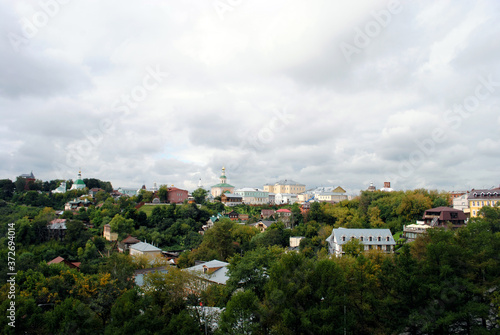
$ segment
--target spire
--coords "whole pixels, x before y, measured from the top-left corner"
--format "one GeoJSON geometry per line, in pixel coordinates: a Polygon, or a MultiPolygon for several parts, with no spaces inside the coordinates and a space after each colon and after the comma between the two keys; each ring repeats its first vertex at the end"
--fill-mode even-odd
{"type": "Polygon", "coordinates": [[[226,177],[225,172],[225,168],[223,165],[222,169],[222,173],[220,177],[220,181],[222,184],[226,183],[227,178],[226,177]]]}

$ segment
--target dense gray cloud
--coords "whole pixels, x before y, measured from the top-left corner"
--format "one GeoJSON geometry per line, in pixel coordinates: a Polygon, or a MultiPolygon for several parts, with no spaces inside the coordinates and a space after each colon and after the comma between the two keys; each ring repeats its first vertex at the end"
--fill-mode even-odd
{"type": "Polygon", "coordinates": [[[39,179],[74,178],[80,168],[84,176],[110,180],[115,187],[134,187],[171,184],[193,190],[201,177],[204,187],[216,183],[222,166],[226,166],[229,182],[237,187],[257,187],[286,177],[310,186],[341,186],[354,195],[373,181],[378,188],[387,180],[397,189],[424,187],[447,190],[497,186],[500,143],[497,130],[500,123],[499,4],[493,0],[473,2],[354,1],[347,4],[323,0],[308,1],[227,1],[166,3],[153,1],[139,5],[120,1],[0,1],[0,162],[0,176],[10,179],[32,170],[39,179]]]}

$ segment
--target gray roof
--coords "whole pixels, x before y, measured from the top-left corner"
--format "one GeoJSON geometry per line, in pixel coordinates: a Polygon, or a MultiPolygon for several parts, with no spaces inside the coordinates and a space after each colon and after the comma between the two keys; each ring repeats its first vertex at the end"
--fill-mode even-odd
{"type": "Polygon", "coordinates": [[[295,185],[306,186],[303,184],[301,184],[293,180],[291,180],[283,179],[285,180],[281,180],[275,183],[275,184],[282,185],[295,185]]]}
{"type": "Polygon", "coordinates": [[[261,223],[267,227],[269,227],[274,223],[276,222],[274,221],[260,220],[262,221],[259,221],[255,223],[250,224],[250,226],[256,226],[260,223],[261,223]]]}
{"type": "Polygon", "coordinates": [[[130,249],[132,249],[143,252],[161,251],[161,249],[154,246],[148,243],[142,242],[140,242],[130,246],[130,249]]]}
{"type": "Polygon", "coordinates": [[[346,243],[353,237],[359,240],[361,236],[363,239],[362,243],[368,245],[394,245],[396,244],[391,232],[390,229],[363,229],[341,228],[331,230],[332,234],[325,240],[328,242],[333,244],[334,239],[341,245],[346,243]],[[369,237],[373,237],[372,241],[369,241],[369,237]],[[378,241],[378,237],[381,237],[381,241],[378,241]],[[346,237],[344,242],[342,237],[346,237]],[[389,241],[387,241],[387,237],[389,237],[389,241]]]}
{"type": "Polygon", "coordinates": [[[228,198],[242,198],[242,196],[237,194],[225,193],[224,195],[228,198]]]}
{"type": "Polygon", "coordinates": [[[185,270],[193,273],[212,282],[220,284],[225,284],[229,278],[227,274],[227,266],[229,263],[217,260],[213,260],[208,262],[207,262],[184,269],[185,270]],[[204,273],[204,268],[220,268],[210,273],[204,273]]]}
{"type": "Polygon", "coordinates": [[[500,198],[500,188],[492,188],[490,189],[480,189],[476,190],[474,189],[470,191],[468,198],[470,200],[474,200],[478,199],[483,200],[496,199],[500,198]]]}

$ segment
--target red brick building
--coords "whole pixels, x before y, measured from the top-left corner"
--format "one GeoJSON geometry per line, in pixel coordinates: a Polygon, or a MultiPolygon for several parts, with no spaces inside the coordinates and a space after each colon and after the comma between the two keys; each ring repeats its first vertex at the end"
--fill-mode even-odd
{"type": "Polygon", "coordinates": [[[175,187],[170,187],[168,188],[167,201],[168,203],[172,203],[181,204],[186,200],[188,199],[188,192],[187,190],[183,190],[175,187]]]}

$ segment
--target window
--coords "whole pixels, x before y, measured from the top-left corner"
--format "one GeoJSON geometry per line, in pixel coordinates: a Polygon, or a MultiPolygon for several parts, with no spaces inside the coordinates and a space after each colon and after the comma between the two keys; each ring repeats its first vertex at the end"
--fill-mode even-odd
{"type": "Polygon", "coordinates": [[[360,239],[360,241],[363,241],[363,236],[361,236],[360,239]]]}
{"type": "Polygon", "coordinates": [[[373,239],[372,236],[370,236],[369,239],[370,243],[373,239]]]}
{"type": "Polygon", "coordinates": [[[391,246],[389,245],[386,246],[386,251],[390,252],[391,250],[391,246]]]}
{"type": "Polygon", "coordinates": [[[386,241],[390,241],[390,237],[388,235],[386,238],[386,241]]]}
{"type": "Polygon", "coordinates": [[[381,237],[379,235],[378,239],[379,243],[381,241],[381,237]]]}
{"type": "Polygon", "coordinates": [[[473,215],[475,216],[476,215],[476,211],[474,209],[473,211],[473,215]]]}
{"type": "Polygon", "coordinates": [[[346,241],[346,237],[344,236],[342,236],[342,241],[345,242],[346,241]]]}

